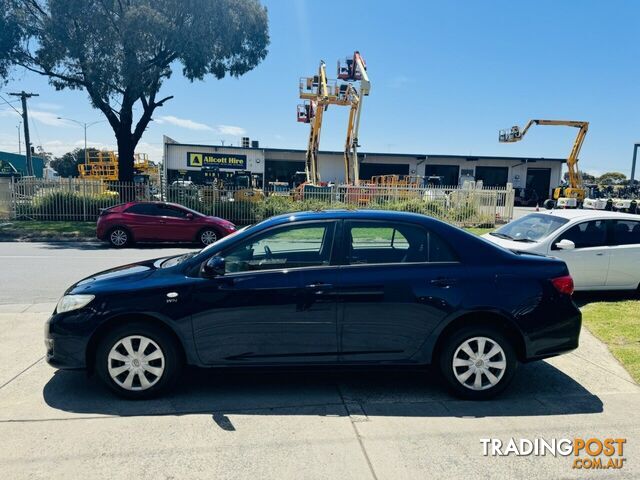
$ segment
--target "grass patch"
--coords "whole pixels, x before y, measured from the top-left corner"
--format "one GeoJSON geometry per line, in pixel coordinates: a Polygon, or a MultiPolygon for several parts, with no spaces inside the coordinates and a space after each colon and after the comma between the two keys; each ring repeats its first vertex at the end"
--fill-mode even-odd
{"type": "Polygon", "coordinates": [[[480,236],[495,230],[495,228],[491,227],[492,228],[474,227],[469,227],[463,229],[467,231],[467,232],[480,236]]]}
{"type": "Polygon", "coordinates": [[[13,222],[0,223],[0,240],[38,241],[55,240],[91,239],[95,238],[95,232],[96,226],[95,222],[57,221],[11,221],[13,222]]]}
{"type": "Polygon", "coordinates": [[[618,301],[601,301],[589,303],[582,308],[584,324],[590,331],[606,344],[615,357],[624,365],[636,382],[640,382],[640,300],[622,300],[618,301]]]}

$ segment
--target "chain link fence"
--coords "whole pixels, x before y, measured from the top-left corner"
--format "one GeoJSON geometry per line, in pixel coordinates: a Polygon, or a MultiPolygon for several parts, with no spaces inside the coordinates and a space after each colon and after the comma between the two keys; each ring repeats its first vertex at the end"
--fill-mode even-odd
{"type": "Polygon", "coordinates": [[[161,189],[150,183],[103,182],[78,178],[55,180],[26,178],[13,180],[9,185],[9,218],[18,220],[81,221],[95,221],[102,209],[128,201],[164,201],[176,203],[207,215],[222,217],[238,225],[247,225],[273,215],[298,211],[329,209],[377,209],[414,212],[432,216],[458,226],[492,226],[510,221],[513,216],[514,190],[509,186],[502,188],[427,187],[423,188],[372,186],[339,186],[317,187],[308,185],[303,188],[293,189],[279,187],[263,190],[248,188],[217,188],[189,183],[165,186],[161,189]]]}

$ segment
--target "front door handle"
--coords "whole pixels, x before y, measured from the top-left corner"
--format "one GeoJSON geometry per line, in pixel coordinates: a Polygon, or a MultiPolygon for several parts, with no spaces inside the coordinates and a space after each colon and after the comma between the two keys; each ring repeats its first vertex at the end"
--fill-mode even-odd
{"type": "Polygon", "coordinates": [[[457,283],[457,280],[453,278],[439,278],[435,279],[431,279],[430,284],[434,286],[446,288],[451,286],[457,283]]]}

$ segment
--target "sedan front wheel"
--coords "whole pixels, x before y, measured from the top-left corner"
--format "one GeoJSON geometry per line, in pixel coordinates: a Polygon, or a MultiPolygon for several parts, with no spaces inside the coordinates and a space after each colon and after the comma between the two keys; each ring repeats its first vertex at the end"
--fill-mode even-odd
{"type": "Polygon", "coordinates": [[[147,323],[134,324],[123,325],[112,330],[101,340],[96,353],[96,370],[100,378],[114,391],[121,396],[132,399],[149,398],[170,387],[175,381],[181,365],[180,358],[174,341],[165,331],[147,323]]]}

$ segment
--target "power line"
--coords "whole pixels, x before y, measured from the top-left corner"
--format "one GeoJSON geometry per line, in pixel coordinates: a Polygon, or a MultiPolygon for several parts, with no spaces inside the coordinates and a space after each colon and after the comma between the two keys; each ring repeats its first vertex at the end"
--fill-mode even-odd
{"type": "MultiPolygon", "coordinates": [[[[1,99],[19,115],[22,116],[22,113],[20,112],[11,104],[12,102],[7,101],[2,95],[0,95],[0,99],[1,99]]],[[[14,102],[13,103],[17,103],[18,101],[14,102]]]]}

